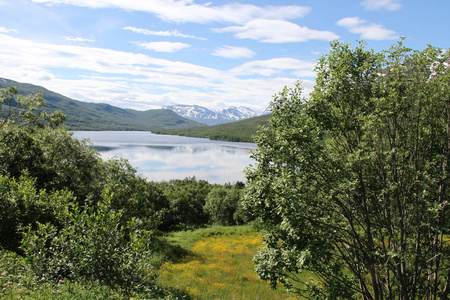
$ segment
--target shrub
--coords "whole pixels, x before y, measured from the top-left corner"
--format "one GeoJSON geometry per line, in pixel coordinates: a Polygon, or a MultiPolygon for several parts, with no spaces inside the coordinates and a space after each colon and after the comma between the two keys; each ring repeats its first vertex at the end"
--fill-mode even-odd
{"type": "Polygon", "coordinates": [[[206,198],[206,202],[204,208],[205,212],[210,216],[210,220],[213,224],[222,225],[234,225],[235,223],[234,216],[237,209],[238,204],[240,197],[240,190],[237,189],[230,186],[217,186],[212,189],[209,193],[206,198]]]}
{"type": "Polygon", "coordinates": [[[60,229],[49,223],[37,223],[38,227],[34,229],[30,226],[24,234],[22,246],[27,261],[38,278],[44,281],[58,281],[63,279],[89,281],[97,281],[112,286],[122,287],[126,289],[138,289],[152,284],[154,276],[150,262],[152,242],[152,232],[137,230],[138,224],[134,218],[126,223],[122,223],[123,211],[111,209],[109,196],[105,196],[103,201],[99,203],[97,207],[86,207],[82,209],[74,202],[68,206],[59,217],[64,226],[60,229]]]}
{"type": "Polygon", "coordinates": [[[38,192],[35,186],[35,180],[31,178],[26,173],[17,179],[12,178],[8,176],[0,175],[0,247],[14,251],[17,251],[22,237],[22,227],[34,225],[38,221],[43,223],[50,222],[57,224],[56,218],[64,208],[67,203],[73,199],[72,195],[66,191],[46,192],[44,189],[38,192]]]}

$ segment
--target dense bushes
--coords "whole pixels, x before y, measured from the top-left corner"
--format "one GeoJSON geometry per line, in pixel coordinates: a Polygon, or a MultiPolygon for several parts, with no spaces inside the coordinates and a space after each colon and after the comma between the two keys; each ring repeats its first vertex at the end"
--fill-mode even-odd
{"type": "Polygon", "coordinates": [[[96,281],[112,286],[118,286],[125,289],[136,288],[146,284],[151,286],[154,276],[150,262],[152,246],[152,237],[150,231],[140,230],[135,218],[123,223],[123,211],[111,209],[110,197],[106,194],[103,201],[97,207],[89,206],[81,208],[74,202],[70,202],[57,217],[60,224],[60,228],[50,223],[36,223],[36,230],[29,226],[24,235],[22,246],[27,261],[38,278],[46,281],[50,280],[57,281],[67,279],[73,280],[96,281]]]}
{"type": "Polygon", "coordinates": [[[228,184],[223,185],[211,184],[204,180],[198,180],[194,177],[178,180],[172,180],[168,182],[156,183],[162,190],[167,199],[169,206],[165,213],[161,229],[177,229],[190,228],[208,225],[232,225],[241,224],[251,219],[243,210],[240,206],[240,202],[241,192],[244,186],[243,182],[238,182],[234,185],[228,184]]]}
{"type": "Polygon", "coordinates": [[[233,225],[245,223],[249,218],[240,205],[240,201],[244,185],[242,183],[238,183],[234,186],[230,185],[218,186],[214,187],[207,196],[204,208],[209,217],[211,222],[218,225],[233,225]]]}
{"type": "Polygon", "coordinates": [[[0,175],[0,247],[7,249],[17,251],[22,237],[21,232],[23,227],[35,224],[36,222],[57,224],[56,218],[72,198],[71,194],[66,191],[59,191],[48,193],[44,190],[38,191],[35,186],[35,180],[31,178],[26,173],[17,179],[4,175],[0,175]]]}
{"type": "Polygon", "coordinates": [[[0,90],[0,141],[2,145],[0,149],[0,250],[8,268],[1,270],[2,278],[11,277],[8,281],[23,284],[21,279],[24,275],[29,282],[55,284],[62,281],[85,283],[96,282],[127,292],[152,289],[155,272],[152,264],[153,234],[159,223],[159,212],[164,208],[165,198],[156,186],[139,177],[127,162],[117,159],[102,161],[97,152],[89,148],[86,142],[73,139],[70,133],[60,126],[65,117],[59,112],[49,115],[38,110],[43,101],[40,95],[19,96],[15,88],[0,90]],[[16,267],[11,266],[11,256],[14,252],[23,256],[16,267]],[[27,269],[26,275],[12,274],[8,270],[27,269]]]}

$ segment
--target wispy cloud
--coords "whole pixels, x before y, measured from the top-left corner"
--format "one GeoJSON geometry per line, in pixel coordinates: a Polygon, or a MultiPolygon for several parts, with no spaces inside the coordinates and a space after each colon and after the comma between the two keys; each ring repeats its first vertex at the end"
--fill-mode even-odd
{"type": "MultiPolygon", "coordinates": [[[[218,77],[219,72],[213,69],[199,66],[193,64],[156,58],[143,54],[139,54],[102,48],[84,46],[68,45],[62,45],[46,43],[40,43],[12,37],[4,34],[0,34],[0,56],[6,61],[3,65],[7,67],[24,66],[34,66],[40,70],[49,70],[63,67],[69,70],[84,70],[85,74],[94,73],[98,74],[119,75],[134,77],[142,77],[166,83],[166,78],[174,83],[188,76],[199,78],[208,77],[218,77]]],[[[195,86],[195,81],[190,84],[195,86]]]]}
{"type": "Polygon", "coordinates": [[[366,0],[361,3],[367,10],[384,10],[382,9],[389,10],[397,10],[401,8],[402,7],[401,3],[397,0],[366,0]]]}
{"type": "Polygon", "coordinates": [[[294,23],[283,20],[255,19],[242,26],[230,26],[228,27],[215,29],[216,32],[232,32],[236,38],[257,40],[264,43],[278,43],[299,42],[303,42],[311,40],[322,40],[331,41],[340,37],[331,31],[322,31],[311,29],[307,27],[298,25],[294,23]]]}
{"type": "MultiPolygon", "coordinates": [[[[31,41],[0,34],[0,55],[5,63],[0,66],[0,74],[7,74],[10,79],[42,85],[50,89],[76,99],[85,101],[104,102],[121,107],[140,109],[158,108],[165,105],[178,103],[193,104],[208,103],[208,107],[240,106],[244,101],[248,107],[258,110],[264,109],[273,94],[280,90],[286,85],[294,84],[297,78],[294,73],[303,69],[291,67],[291,76],[282,73],[269,78],[247,78],[254,74],[258,74],[264,67],[285,68],[293,65],[293,61],[245,64],[232,70],[225,71],[184,62],[155,58],[148,55],[87,46],[50,44],[31,41]],[[72,70],[82,71],[82,76],[59,77],[53,74],[53,68],[61,68],[62,65],[68,73],[72,70]],[[245,73],[249,75],[245,80],[238,77],[245,73]]],[[[304,82],[308,88],[312,88],[312,80],[304,82]]]]}
{"type": "Polygon", "coordinates": [[[312,10],[308,7],[295,5],[279,6],[268,5],[266,6],[260,6],[248,4],[234,3],[220,6],[214,5],[210,2],[203,4],[197,4],[192,0],[175,1],[173,0],[126,0],[128,1],[115,0],[31,0],[36,3],[42,3],[48,5],[59,5],[64,4],[95,8],[109,8],[113,7],[127,10],[140,11],[154,14],[165,21],[176,22],[184,22],[203,23],[220,22],[242,24],[256,18],[277,19],[293,19],[303,17],[312,10]]]}
{"type": "Polygon", "coordinates": [[[254,75],[271,76],[282,73],[282,71],[289,70],[294,73],[298,76],[305,77],[313,77],[314,75],[313,70],[316,64],[312,62],[307,62],[292,58],[273,58],[275,59],[263,60],[257,60],[245,63],[231,70],[234,74],[238,76],[243,75],[254,75]]]}
{"type": "Polygon", "coordinates": [[[96,40],[84,38],[78,37],[64,37],[64,39],[68,41],[79,42],[93,42],[96,40]]]}
{"type": "Polygon", "coordinates": [[[124,30],[128,30],[133,32],[142,34],[147,35],[154,36],[175,37],[186,38],[190,38],[202,40],[206,40],[206,38],[199,37],[192,35],[184,34],[178,31],[179,30],[163,31],[152,31],[150,30],[128,26],[123,28],[124,30]]]}
{"type": "Polygon", "coordinates": [[[399,35],[395,31],[384,28],[385,27],[380,24],[373,23],[363,20],[358,17],[347,17],[349,18],[344,18],[340,20],[336,24],[340,26],[347,28],[350,32],[355,34],[359,34],[361,39],[374,40],[387,40],[398,39],[399,35]]]}
{"type": "Polygon", "coordinates": [[[4,27],[0,27],[0,33],[4,33],[17,32],[17,30],[4,27]]]}
{"type": "Polygon", "coordinates": [[[187,48],[191,47],[191,45],[183,43],[177,42],[150,42],[148,43],[139,43],[138,45],[146,49],[151,50],[158,52],[162,52],[171,53],[187,48]]]}
{"type": "Polygon", "coordinates": [[[212,54],[216,56],[235,59],[242,58],[252,58],[256,53],[253,51],[245,47],[225,46],[223,46],[215,49],[212,54]]]}

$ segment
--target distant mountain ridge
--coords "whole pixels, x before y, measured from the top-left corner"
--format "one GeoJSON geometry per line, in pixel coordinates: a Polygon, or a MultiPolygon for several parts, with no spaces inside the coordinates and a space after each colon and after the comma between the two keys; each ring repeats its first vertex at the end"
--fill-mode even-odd
{"type": "Polygon", "coordinates": [[[207,108],[203,106],[195,105],[188,105],[179,104],[162,107],[164,109],[168,109],[173,111],[179,115],[187,119],[200,123],[208,125],[215,125],[233,122],[254,117],[257,116],[256,112],[249,108],[243,106],[237,107],[233,106],[225,109],[219,110],[212,110],[207,108]]]}
{"type": "Polygon", "coordinates": [[[46,101],[42,109],[50,113],[60,110],[68,117],[64,124],[71,130],[108,130],[153,131],[160,129],[197,127],[204,125],[182,117],[170,110],[166,109],[153,109],[145,111],[139,111],[131,109],[124,109],[107,104],[101,103],[94,103],[78,101],[51,91],[41,86],[26,83],[22,83],[4,78],[0,78],[0,88],[6,88],[15,85],[21,94],[33,94],[41,92],[45,101],[46,101]]]}

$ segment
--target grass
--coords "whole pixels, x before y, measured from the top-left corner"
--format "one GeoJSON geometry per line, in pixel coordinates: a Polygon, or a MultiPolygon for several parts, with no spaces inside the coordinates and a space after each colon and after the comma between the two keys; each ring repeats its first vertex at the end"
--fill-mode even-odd
{"type": "Polygon", "coordinates": [[[174,233],[168,237],[169,242],[190,251],[179,260],[166,262],[162,267],[157,283],[162,286],[175,288],[186,292],[194,299],[295,299],[282,289],[272,290],[269,284],[259,279],[255,273],[252,258],[262,244],[262,235],[249,226],[236,226],[232,227],[217,227],[174,233]]]}
{"type": "Polygon", "coordinates": [[[290,295],[281,287],[277,290],[271,290],[269,284],[257,278],[252,260],[253,256],[262,244],[262,235],[251,226],[242,226],[222,227],[218,226],[208,228],[170,233],[160,246],[165,250],[164,256],[167,260],[160,268],[160,275],[155,285],[148,290],[129,292],[104,285],[98,282],[77,282],[63,281],[53,284],[37,281],[22,257],[14,253],[0,251],[0,299],[59,299],[64,300],[87,299],[114,299],[118,300],[141,299],[162,299],[166,300],[185,299],[220,299],[225,300],[230,299],[296,299],[290,295]],[[170,256],[171,260],[167,261],[170,256]]]}

